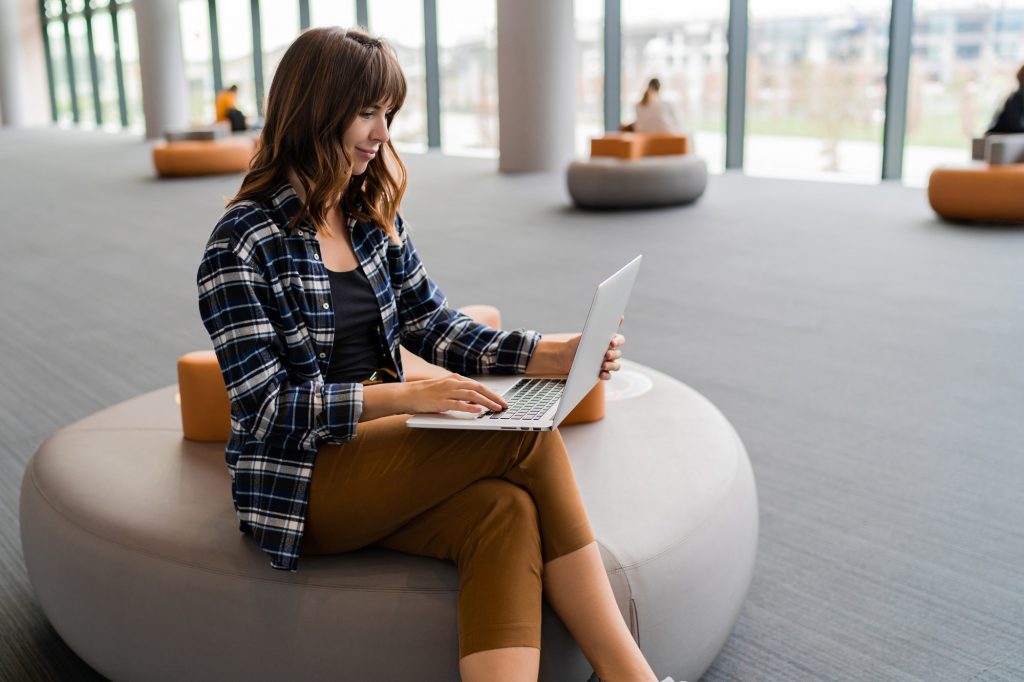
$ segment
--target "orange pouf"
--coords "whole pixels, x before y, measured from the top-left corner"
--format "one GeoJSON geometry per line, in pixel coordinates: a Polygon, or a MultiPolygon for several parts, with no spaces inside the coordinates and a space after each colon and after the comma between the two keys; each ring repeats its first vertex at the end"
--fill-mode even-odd
{"type": "Polygon", "coordinates": [[[623,159],[637,159],[648,156],[655,156],[681,154],[689,153],[688,140],[686,136],[667,133],[641,133],[624,132],[620,133],[608,133],[599,138],[591,138],[591,156],[617,157],[623,159]]]}
{"type": "Polygon", "coordinates": [[[248,136],[238,136],[221,139],[198,141],[194,140],[155,144],[152,151],[154,165],[159,175],[176,177],[232,173],[247,171],[255,149],[255,139],[248,136]]]}
{"type": "Polygon", "coordinates": [[[986,165],[952,168],[937,168],[931,174],[928,187],[928,199],[934,211],[945,219],[997,222],[1024,222],[1024,164],[986,165]]]}

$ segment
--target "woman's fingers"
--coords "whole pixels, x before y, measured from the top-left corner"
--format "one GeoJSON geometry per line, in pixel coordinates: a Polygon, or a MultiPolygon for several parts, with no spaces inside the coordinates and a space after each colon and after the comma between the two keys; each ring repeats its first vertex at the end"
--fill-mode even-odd
{"type": "Polygon", "coordinates": [[[497,399],[491,398],[478,391],[465,389],[458,392],[457,399],[465,403],[472,405],[480,405],[492,411],[498,412],[503,410],[507,405],[497,399]]]}
{"type": "Polygon", "coordinates": [[[453,375],[446,380],[446,398],[460,402],[464,406],[460,408],[449,408],[476,412],[480,409],[465,410],[466,406],[479,405],[496,412],[506,409],[508,404],[497,394],[482,384],[458,375],[453,375]]]}
{"type": "Polygon", "coordinates": [[[603,380],[607,380],[611,378],[611,372],[618,371],[622,368],[618,361],[624,356],[620,349],[625,343],[625,338],[620,334],[615,334],[611,340],[599,373],[599,378],[603,380]]]}

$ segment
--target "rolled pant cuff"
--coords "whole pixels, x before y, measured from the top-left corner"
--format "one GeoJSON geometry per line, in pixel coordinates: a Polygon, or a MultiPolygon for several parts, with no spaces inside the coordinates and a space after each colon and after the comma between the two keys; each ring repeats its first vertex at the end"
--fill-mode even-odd
{"type": "Polygon", "coordinates": [[[540,649],[541,645],[540,628],[539,624],[518,624],[500,625],[475,628],[471,631],[465,631],[460,634],[460,658],[482,651],[514,647],[527,647],[540,649]]]}

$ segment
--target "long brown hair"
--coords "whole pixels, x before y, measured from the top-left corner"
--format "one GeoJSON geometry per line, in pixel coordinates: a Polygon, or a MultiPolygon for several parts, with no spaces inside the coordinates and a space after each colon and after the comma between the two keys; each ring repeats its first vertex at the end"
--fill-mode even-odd
{"type": "Polygon", "coordinates": [[[294,171],[305,194],[304,208],[292,219],[291,226],[306,218],[319,230],[325,229],[327,212],[340,196],[340,207],[347,215],[375,224],[393,239],[397,238],[394,223],[407,183],[407,171],[390,140],[380,146],[378,156],[371,160],[364,175],[353,180],[352,161],[343,146],[343,135],[362,110],[375,103],[385,107],[388,127],[406,99],[406,82],[393,50],[383,41],[361,31],[331,27],[306,30],[293,42],[282,57],[269,90],[264,125],[256,151],[240,189],[228,206],[244,200],[264,200],[288,179],[288,170],[294,171]]]}

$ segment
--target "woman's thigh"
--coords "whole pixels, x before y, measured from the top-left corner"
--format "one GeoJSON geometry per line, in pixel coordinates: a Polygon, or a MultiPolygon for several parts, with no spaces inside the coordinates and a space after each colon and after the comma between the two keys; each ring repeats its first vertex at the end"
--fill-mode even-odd
{"type": "Polygon", "coordinates": [[[331,553],[351,550],[371,544],[393,533],[414,518],[482,478],[502,476],[514,464],[528,434],[519,432],[418,429],[405,426],[407,416],[400,415],[369,421],[359,425],[356,438],[341,445],[325,446],[319,452],[314,466],[303,543],[303,553],[331,553]]]}

